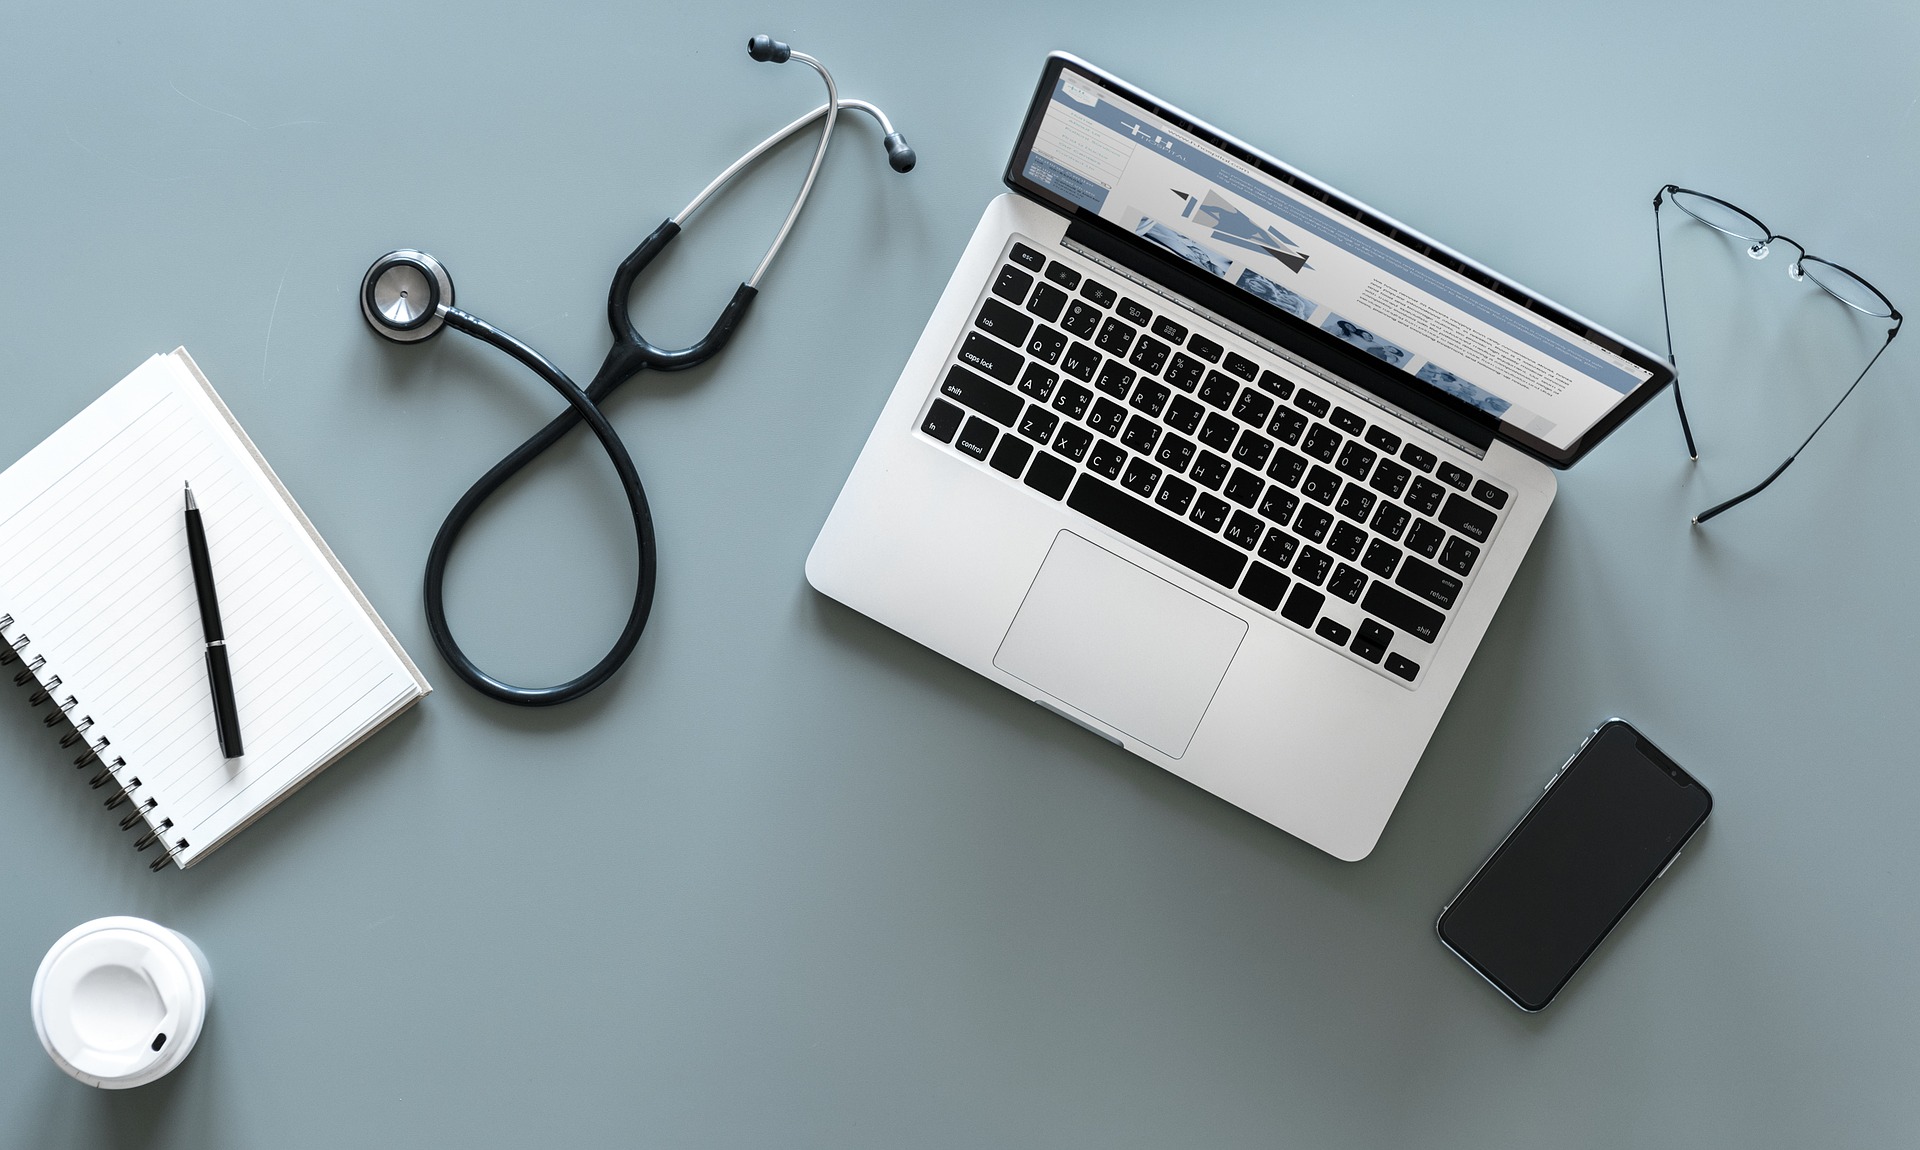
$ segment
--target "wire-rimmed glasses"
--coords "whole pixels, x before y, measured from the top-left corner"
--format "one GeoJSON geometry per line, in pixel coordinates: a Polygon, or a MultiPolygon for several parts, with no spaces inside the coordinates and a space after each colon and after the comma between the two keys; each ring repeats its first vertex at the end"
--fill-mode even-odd
{"type": "Polygon", "coordinates": [[[1801,243],[1771,230],[1755,216],[1723,199],[1667,183],[1657,192],[1653,203],[1663,311],[1669,362],[1676,370],[1673,392],[1690,458],[1699,458],[1681,395],[1668,310],[1659,214],[1663,198],[1695,220],[1747,244],[1746,253],[1755,260],[1766,258],[1775,243],[1790,245],[1797,253],[1787,270],[1791,279],[1809,280],[1838,301],[1869,317],[1892,320],[1884,343],[1804,441],[1778,467],[1757,485],[1692,517],[1695,527],[1764,491],[1787,469],[1843,404],[1899,332],[1903,318],[1885,294],[1842,265],[1810,254],[1801,243]]]}

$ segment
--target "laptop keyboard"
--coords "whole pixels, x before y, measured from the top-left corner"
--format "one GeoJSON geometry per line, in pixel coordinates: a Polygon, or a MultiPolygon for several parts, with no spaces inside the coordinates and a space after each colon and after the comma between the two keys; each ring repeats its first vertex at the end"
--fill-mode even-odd
{"type": "Polygon", "coordinates": [[[1302,386],[1281,373],[1295,370],[1162,297],[1123,281],[1124,291],[1095,278],[1106,273],[1071,263],[1015,240],[975,308],[971,323],[919,417],[919,432],[1081,514],[1384,675],[1414,685],[1499,527],[1510,494],[1452,458],[1438,441],[1320,383],[1302,386]]]}

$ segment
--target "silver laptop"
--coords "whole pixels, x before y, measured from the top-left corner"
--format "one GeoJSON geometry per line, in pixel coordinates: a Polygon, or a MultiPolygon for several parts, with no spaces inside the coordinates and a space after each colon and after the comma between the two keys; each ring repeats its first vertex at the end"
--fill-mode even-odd
{"type": "Polygon", "coordinates": [[[1050,55],[1004,178],[1011,191],[990,202],[808,558],[808,580],[822,592],[1334,856],[1357,861],[1372,850],[1554,497],[1556,477],[1671,380],[1670,369],[1645,351],[1075,57],[1050,55]]]}

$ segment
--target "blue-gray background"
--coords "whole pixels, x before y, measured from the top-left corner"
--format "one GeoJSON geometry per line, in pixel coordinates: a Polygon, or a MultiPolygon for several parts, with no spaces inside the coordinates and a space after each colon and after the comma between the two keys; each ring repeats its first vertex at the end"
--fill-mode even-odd
{"type": "MultiPolygon", "coordinates": [[[[1705,455],[1690,466],[1664,397],[1575,469],[1374,856],[1342,865],[813,594],[801,561],[998,175],[1046,49],[1071,48],[1651,347],[1661,343],[1649,199],[1667,179],[1722,194],[1911,302],[1916,293],[1920,14],[1911,4],[1047,5],[42,5],[9,12],[0,60],[0,326],[6,331],[0,459],[14,459],[150,353],[186,344],[440,691],[192,872],[150,876],[20,699],[0,704],[0,1143],[30,1147],[604,1146],[1889,1146],[1920,1123],[1913,750],[1915,346],[1896,347],[1776,491],[1696,533],[1686,517],[1773,467],[1870,351],[1881,330],[1700,228],[1668,225],[1676,330],[1705,455]],[[870,126],[854,121],[741,336],[712,368],[637,382],[608,404],[648,479],[661,539],[660,605],[637,657],[613,685],[577,706],[534,714],[486,704],[445,673],[422,626],[418,576],[432,532],[460,490],[558,403],[534,379],[466,340],[396,350],[364,329],[353,292],[373,255],[415,245],[448,261],[465,303],[587,375],[604,350],[603,290],[616,259],[740,151],[818,99],[811,73],[750,64],[741,41],[766,29],[826,59],[849,94],[883,101],[924,157],[910,177],[888,172],[870,126]],[[1624,714],[1714,788],[1714,823],[1547,1015],[1521,1016],[1434,942],[1432,917],[1588,728],[1624,714]],[[192,1059],[161,1084],[112,1095],[65,1080],[37,1048],[25,998],[44,948],[87,917],[146,914],[195,937],[215,967],[214,1013],[192,1059]]],[[[455,625],[483,664],[522,681],[553,681],[594,659],[622,617],[633,561],[611,468],[586,449],[557,453],[478,520],[448,580],[455,625]]],[[[795,147],[707,216],[661,264],[636,313],[661,341],[693,338],[760,254],[805,159],[795,147]]]]}

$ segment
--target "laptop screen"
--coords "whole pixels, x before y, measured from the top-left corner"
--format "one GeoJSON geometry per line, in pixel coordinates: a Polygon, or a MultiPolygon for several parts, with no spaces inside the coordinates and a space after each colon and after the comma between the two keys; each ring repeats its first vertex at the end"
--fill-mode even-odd
{"type": "Polygon", "coordinates": [[[1009,183],[1074,213],[1098,218],[1135,239],[1168,251],[1254,300],[1343,341],[1497,423],[1498,435],[1551,462],[1569,463],[1614,426],[1670,378],[1666,368],[1640,351],[1360,204],[1066,58],[1054,56],[1009,169],[1009,183]]]}

